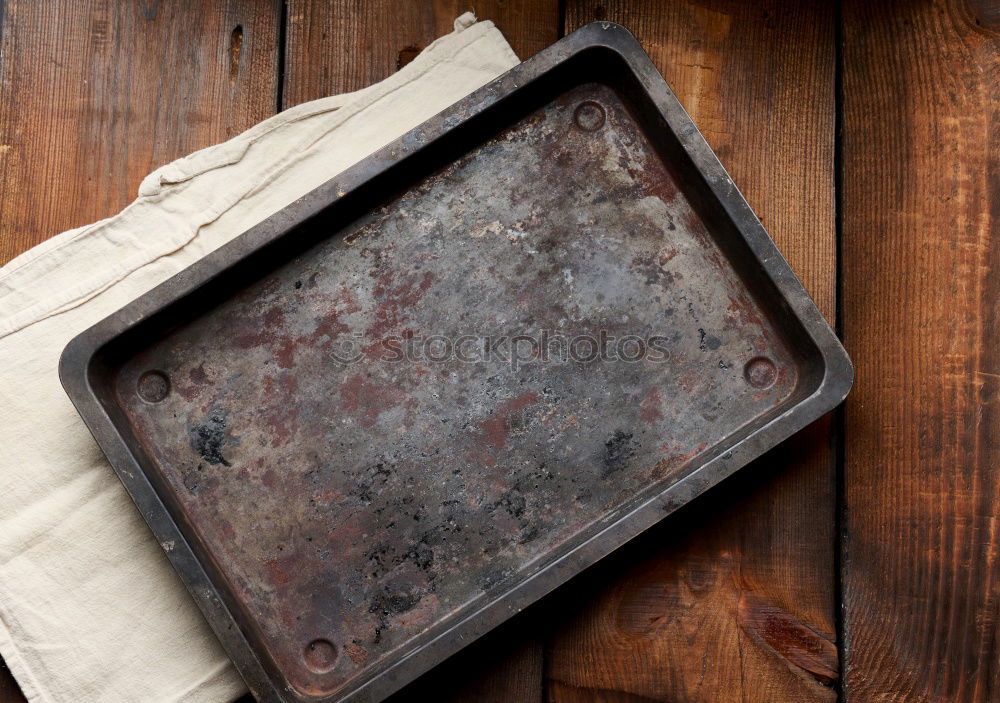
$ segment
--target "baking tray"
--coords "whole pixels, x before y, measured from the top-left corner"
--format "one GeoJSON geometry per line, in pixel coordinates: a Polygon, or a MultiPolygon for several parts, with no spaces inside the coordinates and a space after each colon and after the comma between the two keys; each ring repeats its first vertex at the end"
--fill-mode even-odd
{"type": "Polygon", "coordinates": [[[60,376],[70,396],[253,693],[262,701],[372,701],[382,699],[837,405],[852,385],[852,368],[844,350],[682,107],[627,29],[603,21],[580,29],[289,206],[72,340],[61,357],[60,376]]]}

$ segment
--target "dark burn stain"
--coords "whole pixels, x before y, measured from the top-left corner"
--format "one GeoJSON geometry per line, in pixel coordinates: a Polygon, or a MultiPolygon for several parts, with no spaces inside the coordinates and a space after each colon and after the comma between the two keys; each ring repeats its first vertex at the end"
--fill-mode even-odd
{"type": "Polygon", "coordinates": [[[509,491],[496,503],[497,507],[504,509],[510,516],[517,518],[521,517],[524,513],[527,505],[526,500],[520,492],[514,491],[509,491]]]}
{"type": "Polygon", "coordinates": [[[714,336],[706,333],[705,329],[699,327],[698,331],[699,335],[699,349],[704,352],[710,350],[714,351],[720,348],[721,344],[721,340],[714,336]]]}
{"type": "Polygon", "coordinates": [[[392,618],[413,610],[419,603],[421,599],[420,594],[409,592],[391,592],[383,589],[370,598],[368,612],[376,616],[377,623],[374,629],[373,643],[377,644],[381,642],[383,632],[389,626],[389,622],[392,618]]]}
{"type": "MultiPolygon", "coordinates": [[[[410,541],[408,545],[399,545],[386,542],[380,543],[365,551],[364,555],[368,562],[371,578],[380,580],[392,573],[399,574],[398,568],[409,564],[420,572],[426,584],[422,590],[432,592],[436,586],[435,581],[437,574],[434,570],[435,558],[435,544],[442,545],[441,533],[462,529],[454,523],[446,523],[440,524],[410,541]]],[[[421,506],[414,515],[420,515],[421,506]]]]}
{"type": "Polygon", "coordinates": [[[610,439],[605,442],[605,450],[603,460],[603,469],[600,476],[604,478],[626,467],[635,456],[639,443],[633,440],[633,433],[620,430],[616,430],[610,439]]]}
{"type": "Polygon", "coordinates": [[[410,593],[389,593],[385,591],[381,591],[374,596],[370,602],[369,608],[369,612],[389,616],[403,613],[413,609],[421,599],[418,595],[410,593]]]}
{"type": "MultiPolygon", "coordinates": [[[[532,487],[522,487],[523,480],[502,494],[500,498],[489,506],[489,524],[495,525],[499,524],[495,515],[498,510],[504,513],[517,526],[513,529],[512,540],[519,545],[527,545],[539,537],[541,530],[537,517],[529,508],[528,500],[525,496],[525,491],[532,487]]],[[[551,479],[551,474],[541,469],[533,475],[536,478],[541,475],[551,479]]],[[[495,544],[495,548],[500,548],[504,540],[498,539],[495,544]]]]}
{"type": "Polygon", "coordinates": [[[224,414],[221,410],[216,408],[211,411],[205,421],[189,429],[190,446],[209,464],[230,467],[231,463],[222,455],[222,448],[226,440],[226,423],[224,414]]]}
{"type": "Polygon", "coordinates": [[[393,470],[383,462],[379,462],[367,467],[359,476],[355,487],[350,494],[360,500],[362,504],[369,505],[380,492],[382,487],[389,481],[393,474],[393,470]]]}
{"type": "Polygon", "coordinates": [[[426,572],[430,571],[434,564],[434,550],[425,542],[426,538],[422,538],[420,541],[416,542],[406,554],[406,558],[410,561],[419,569],[426,572]]]}

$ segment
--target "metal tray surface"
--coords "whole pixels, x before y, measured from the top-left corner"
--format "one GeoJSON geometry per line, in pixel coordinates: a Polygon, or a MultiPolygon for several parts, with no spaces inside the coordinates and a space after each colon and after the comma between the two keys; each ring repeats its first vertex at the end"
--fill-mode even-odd
{"type": "Polygon", "coordinates": [[[70,395],[257,698],[268,701],[379,700],[839,403],[851,385],[852,371],[844,351],[676,100],[630,34],[618,25],[598,23],[579,30],[84,333],[64,353],[59,373],[70,395]]]}

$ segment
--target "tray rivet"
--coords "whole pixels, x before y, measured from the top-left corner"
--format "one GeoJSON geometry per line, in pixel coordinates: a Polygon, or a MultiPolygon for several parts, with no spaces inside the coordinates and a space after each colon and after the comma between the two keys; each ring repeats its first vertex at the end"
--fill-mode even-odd
{"type": "Polygon", "coordinates": [[[599,129],[604,125],[606,118],[606,114],[604,109],[601,105],[594,101],[589,100],[581,103],[576,109],[574,113],[574,119],[578,127],[583,130],[589,132],[593,132],[599,129]]]}
{"type": "Polygon", "coordinates": [[[312,671],[316,673],[326,673],[334,668],[338,655],[336,647],[329,641],[325,639],[316,639],[309,643],[305,649],[304,656],[307,667],[312,671]]]}
{"type": "Polygon", "coordinates": [[[170,385],[169,380],[163,372],[155,370],[145,372],[140,377],[137,384],[137,392],[141,399],[150,403],[157,403],[165,399],[169,393],[170,389],[170,385]]]}
{"type": "Polygon", "coordinates": [[[759,389],[765,389],[773,385],[777,378],[777,368],[773,361],[765,357],[756,357],[747,362],[744,369],[744,376],[747,382],[752,386],[759,389]]]}

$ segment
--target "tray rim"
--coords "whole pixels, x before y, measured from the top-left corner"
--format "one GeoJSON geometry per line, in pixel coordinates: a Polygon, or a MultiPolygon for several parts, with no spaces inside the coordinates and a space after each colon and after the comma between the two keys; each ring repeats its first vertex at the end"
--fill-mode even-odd
{"type": "Polygon", "coordinates": [[[262,703],[287,703],[305,700],[363,702],[383,699],[531,604],[841,403],[853,385],[854,371],[847,353],[702,135],[634,36],[622,25],[601,21],[583,26],[359,162],[74,337],[65,347],[59,362],[60,382],[255,698],[262,703]],[[280,688],[221,598],[216,587],[91,385],[91,370],[98,355],[105,346],[152,314],[210,281],[219,272],[272,241],[419,150],[429,147],[463,122],[487,110],[577,54],[595,48],[613,51],[632,73],[705,181],[710,191],[756,259],[755,265],[769,278],[819,355],[823,366],[821,380],[807,396],[789,405],[727,450],[710,457],[678,481],[609,522],[603,529],[517,582],[500,595],[448,623],[437,636],[400,655],[390,651],[384,667],[348,680],[340,691],[314,698],[280,688]]]}

